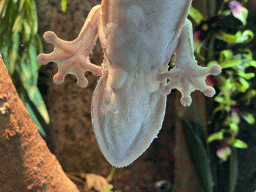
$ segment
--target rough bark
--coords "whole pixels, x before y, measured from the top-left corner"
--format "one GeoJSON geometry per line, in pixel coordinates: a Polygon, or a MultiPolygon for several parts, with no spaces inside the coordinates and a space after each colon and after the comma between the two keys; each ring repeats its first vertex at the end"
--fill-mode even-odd
{"type": "Polygon", "coordinates": [[[71,182],[65,174],[55,156],[48,149],[44,140],[43,140],[38,132],[38,128],[31,118],[23,103],[19,97],[8,73],[1,57],[0,58],[0,134],[0,192],[7,192],[45,191],[54,192],[78,192],[76,185],[71,182]]]}

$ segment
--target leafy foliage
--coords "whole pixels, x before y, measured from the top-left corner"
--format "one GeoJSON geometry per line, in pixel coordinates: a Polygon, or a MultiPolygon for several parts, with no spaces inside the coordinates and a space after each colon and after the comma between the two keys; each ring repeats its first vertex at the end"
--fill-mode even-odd
{"type": "Polygon", "coordinates": [[[256,109],[252,102],[256,94],[256,90],[252,88],[255,69],[250,71],[249,69],[256,68],[256,62],[253,58],[252,50],[250,48],[249,44],[254,38],[254,33],[247,28],[247,21],[248,11],[243,5],[246,1],[240,2],[236,0],[220,0],[221,4],[217,8],[216,15],[206,20],[199,11],[192,7],[189,14],[198,26],[195,28],[194,37],[194,45],[195,51],[198,57],[203,63],[207,63],[208,59],[205,54],[208,50],[207,44],[210,39],[215,39],[214,54],[214,59],[208,62],[207,67],[215,64],[219,64],[223,70],[221,75],[215,79],[214,77],[207,77],[206,82],[212,86],[216,85],[217,94],[214,98],[215,104],[215,108],[212,113],[210,121],[209,131],[207,138],[201,135],[205,135],[204,131],[199,129],[195,122],[187,122],[183,120],[183,125],[191,156],[202,185],[205,191],[212,191],[212,180],[206,180],[207,176],[205,173],[210,168],[202,167],[198,168],[199,163],[209,158],[211,162],[211,171],[215,185],[213,189],[216,191],[223,190],[229,192],[235,191],[235,187],[237,179],[238,168],[236,148],[248,148],[247,144],[236,138],[239,132],[239,124],[241,118],[249,124],[255,124],[255,113],[248,109],[256,109]],[[209,151],[198,156],[198,151],[209,151]],[[225,178],[222,173],[225,169],[225,178]],[[201,145],[206,141],[207,145],[201,145]],[[222,178],[218,177],[221,173],[222,178]]]}
{"type": "Polygon", "coordinates": [[[34,0],[0,0],[0,53],[2,54],[5,64],[20,97],[23,101],[32,118],[39,128],[39,131],[44,138],[46,134],[42,126],[42,122],[48,124],[49,122],[49,117],[44,102],[37,86],[37,83],[39,66],[37,62],[37,56],[42,50],[42,42],[37,32],[38,28],[36,6],[34,0]]]}
{"type": "Polygon", "coordinates": [[[213,186],[214,186],[210,163],[209,152],[207,145],[205,145],[206,141],[206,136],[207,135],[201,134],[205,132],[198,122],[192,122],[188,123],[186,120],[182,119],[182,125],[188,146],[190,154],[191,154],[192,161],[196,170],[197,174],[200,179],[201,184],[205,192],[213,192],[213,186]]]}

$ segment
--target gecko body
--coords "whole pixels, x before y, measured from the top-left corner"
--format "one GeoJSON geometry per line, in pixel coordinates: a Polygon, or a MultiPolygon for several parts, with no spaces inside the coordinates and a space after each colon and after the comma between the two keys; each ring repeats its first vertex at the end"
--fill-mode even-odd
{"type": "Polygon", "coordinates": [[[61,40],[52,32],[45,32],[44,39],[48,42],[54,44],[55,48],[52,53],[38,55],[38,62],[45,64],[51,61],[56,62],[59,68],[58,74],[54,76],[54,82],[58,84],[62,83],[66,74],[73,74],[77,77],[79,86],[86,87],[88,82],[84,75],[85,70],[101,76],[92,97],[92,119],[94,130],[100,149],[111,165],[118,167],[127,166],[140,156],[149,146],[161,128],[166,108],[166,95],[170,93],[172,89],[176,88],[182,93],[181,104],[188,107],[192,101],[190,93],[197,89],[202,91],[207,96],[211,97],[216,93],[213,88],[205,85],[205,77],[211,74],[216,75],[222,71],[218,64],[211,67],[202,67],[198,66],[193,53],[192,24],[187,18],[191,0],[103,0],[101,4],[96,6],[91,10],[77,39],[71,42],[61,40]],[[89,59],[89,54],[95,44],[98,37],[104,53],[104,60],[101,67],[92,64],[89,59]],[[174,68],[168,71],[168,64],[175,50],[176,52],[176,62],[174,68]]]}

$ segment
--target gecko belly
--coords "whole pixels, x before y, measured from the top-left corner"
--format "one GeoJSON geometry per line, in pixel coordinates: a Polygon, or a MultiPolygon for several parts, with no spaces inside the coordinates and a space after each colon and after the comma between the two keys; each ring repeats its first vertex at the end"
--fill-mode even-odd
{"type": "Polygon", "coordinates": [[[148,72],[162,65],[165,60],[170,57],[174,50],[174,48],[170,46],[172,42],[178,22],[174,17],[179,17],[183,13],[179,11],[187,1],[183,0],[176,2],[163,0],[162,3],[157,4],[157,6],[151,2],[144,3],[140,2],[122,1],[111,5],[108,10],[102,9],[110,14],[107,20],[104,16],[101,19],[101,24],[99,30],[99,36],[104,52],[112,62],[113,67],[120,67],[127,71],[131,71],[135,68],[148,72]],[[172,7],[178,8],[173,11],[172,7]]]}
{"type": "Polygon", "coordinates": [[[161,128],[165,112],[166,102],[166,96],[163,96],[156,91],[151,93],[142,82],[143,75],[138,75],[134,72],[130,72],[127,77],[124,83],[120,89],[113,88],[110,79],[110,73],[107,73],[101,77],[94,92],[92,100],[92,118],[94,130],[98,143],[102,152],[106,158],[113,166],[120,167],[127,166],[139,157],[149,146],[158,133],[161,128]]]}

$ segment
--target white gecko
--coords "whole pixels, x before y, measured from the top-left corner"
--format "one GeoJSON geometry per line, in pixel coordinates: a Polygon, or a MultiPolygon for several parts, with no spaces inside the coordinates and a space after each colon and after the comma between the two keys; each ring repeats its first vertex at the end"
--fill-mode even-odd
{"type": "Polygon", "coordinates": [[[52,44],[56,47],[51,54],[39,54],[38,59],[39,63],[44,64],[51,62],[57,63],[59,70],[53,79],[56,84],[62,84],[66,74],[72,74],[76,76],[78,85],[83,88],[87,86],[88,82],[84,75],[84,71],[89,71],[96,75],[101,75],[92,97],[92,119],[94,130],[100,149],[110,164],[117,167],[127,166],[139,157],[149,146],[161,129],[166,107],[166,95],[170,93],[172,89],[178,89],[182,95],[181,102],[182,106],[190,106],[192,100],[190,96],[191,92],[198,90],[202,91],[206,96],[211,97],[215,94],[215,90],[205,84],[206,75],[217,75],[221,73],[221,68],[218,64],[210,67],[199,67],[195,59],[193,48],[192,23],[187,19],[192,0],[103,0],[101,4],[92,8],[77,39],[71,42],[61,40],[52,32],[45,32],[44,37],[45,41],[52,44]],[[92,64],[89,59],[89,55],[99,37],[104,54],[104,60],[101,67],[92,64]],[[168,71],[168,62],[176,49],[176,62],[174,68],[168,71]]]}

